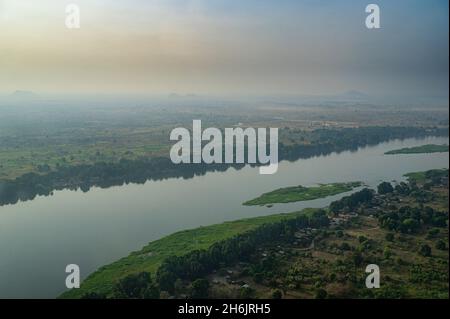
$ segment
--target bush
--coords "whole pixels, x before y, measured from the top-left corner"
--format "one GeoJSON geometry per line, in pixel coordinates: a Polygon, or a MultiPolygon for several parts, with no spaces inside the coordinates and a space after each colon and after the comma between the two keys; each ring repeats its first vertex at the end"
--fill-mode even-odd
{"type": "Polygon", "coordinates": [[[443,240],[439,240],[436,244],[436,249],[442,250],[446,250],[447,246],[446,248],[446,244],[443,240]]]}
{"type": "Polygon", "coordinates": [[[364,259],[361,253],[359,252],[355,252],[351,257],[351,259],[353,262],[355,266],[360,266],[364,260],[364,259]]]}
{"type": "Polygon", "coordinates": [[[275,289],[272,293],[272,299],[282,299],[282,293],[278,288],[276,291],[275,289]]]}
{"type": "Polygon", "coordinates": [[[242,287],[240,290],[240,297],[243,299],[251,299],[253,296],[255,292],[254,289],[253,289],[249,287],[242,287]]]}
{"type": "Polygon", "coordinates": [[[382,182],[377,186],[377,190],[379,194],[383,194],[392,193],[394,190],[391,184],[392,183],[386,182],[382,182]]]}
{"type": "Polygon", "coordinates": [[[367,239],[366,237],[361,235],[361,236],[358,237],[359,242],[362,243],[368,240],[367,239]]]}
{"type": "Polygon", "coordinates": [[[391,242],[394,241],[395,238],[393,233],[387,233],[385,237],[386,240],[391,242]]]}
{"type": "Polygon", "coordinates": [[[323,289],[318,289],[316,292],[315,298],[318,299],[326,299],[328,295],[327,291],[323,289]]]}
{"type": "Polygon", "coordinates": [[[152,282],[150,274],[146,272],[142,272],[142,273],[130,275],[120,280],[116,285],[113,290],[113,298],[124,299],[155,299],[159,298],[159,291],[155,284],[152,282]]]}
{"type": "Polygon", "coordinates": [[[419,250],[419,254],[425,257],[430,257],[431,255],[431,247],[425,244],[421,246],[419,250]]]}
{"type": "Polygon", "coordinates": [[[195,299],[204,299],[208,297],[209,283],[209,281],[205,279],[196,279],[192,284],[191,293],[191,297],[195,299]]]}
{"type": "Polygon", "coordinates": [[[439,229],[438,228],[434,228],[432,230],[431,228],[428,232],[427,237],[429,239],[435,238],[439,233],[439,229]]]}
{"type": "Polygon", "coordinates": [[[389,259],[392,255],[392,251],[387,247],[385,247],[383,253],[383,254],[385,258],[385,259],[389,259]]]}

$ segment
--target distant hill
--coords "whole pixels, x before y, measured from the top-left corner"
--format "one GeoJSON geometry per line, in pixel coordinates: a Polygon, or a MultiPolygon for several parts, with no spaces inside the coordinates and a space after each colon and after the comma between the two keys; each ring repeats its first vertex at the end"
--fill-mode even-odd
{"type": "Polygon", "coordinates": [[[197,98],[200,97],[196,94],[191,93],[187,94],[170,93],[168,96],[170,98],[197,98]]]}
{"type": "Polygon", "coordinates": [[[369,97],[369,95],[363,92],[362,92],[355,90],[351,90],[342,94],[342,96],[347,98],[354,99],[368,99],[369,97]]]}
{"type": "Polygon", "coordinates": [[[16,91],[10,95],[11,98],[24,99],[34,99],[39,97],[39,95],[31,91],[19,90],[16,91]]]}

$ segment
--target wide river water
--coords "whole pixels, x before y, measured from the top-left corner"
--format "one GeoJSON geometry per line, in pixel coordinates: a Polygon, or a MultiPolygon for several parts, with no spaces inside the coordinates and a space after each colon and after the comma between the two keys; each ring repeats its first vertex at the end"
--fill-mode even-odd
{"type": "Polygon", "coordinates": [[[213,172],[187,180],[176,178],[160,181],[149,181],[142,185],[133,184],[105,189],[95,188],[86,193],[68,190],[60,191],[49,197],[38,197],[31,201],[0,207],[0,298],[54,298],[65,290],[65,266],[73,263],[80,266],[82,279],[101,266],[116,260],[142,247],[150,241],[180,230],[248,217],[293,211],[308,207],[323,207],[349,193],[312,201],[275,205],[271,208],[242,206],[243,202],[277,188],[296,185],[310,186],[319,183],[361,181],[372,187],[383,181],[403,180],[405,173],[436,168],[448,168],[449,153],[406,155],[382,155],[389,150],[426,144],[448,144],[448,138],[431,138],[396,140],[370,147],[362,148],[354,152],[345,152],[281,163],[276,175],[259,175],[258,168],[245,167],[239,171],[231,168],[224,172],[213,172]]]}

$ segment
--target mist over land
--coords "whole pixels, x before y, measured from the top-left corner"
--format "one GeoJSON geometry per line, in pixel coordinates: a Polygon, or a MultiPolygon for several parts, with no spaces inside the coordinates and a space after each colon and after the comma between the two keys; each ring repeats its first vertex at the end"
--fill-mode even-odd
{"type": "Polygon", "coordinates": [[[185,0],[77,1],[81,8],[81,29],[66,29],[64,22],[66,1],[0,0],[0,298],[182,298],[448,298],[448,143],[449,125],[448,0],[379,0],[382,28],[374,30],[364,26],[366,1],[222,0],[185,0]],[[177,127],[191,129],[193,120],[201,120],[203,128],[278,128],[280,169],[276,175],[259,176],[254,165],[220,164],[177,165],[170,160],[170,132],[177,127]],[[365,265],[375,263],[383,267],[382,288],[374,291],[365,287],[365,265]],[[83,281],[80,289],[66,290],[64,267],[73,263],[80,265],[83,281]],[[250,201],[258,206],[241,205],[250,201]]]}

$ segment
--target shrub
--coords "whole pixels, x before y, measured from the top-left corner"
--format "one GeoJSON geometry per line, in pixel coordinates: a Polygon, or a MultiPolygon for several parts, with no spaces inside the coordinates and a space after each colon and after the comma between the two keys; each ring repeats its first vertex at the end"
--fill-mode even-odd
{"type": "Polygon", "coordinates": [[[394,190],[391,184],[392,183],[386,182],[382,182],[377,186],[377,190],[379,194],[383,194],[392,193],[394,190]]]}
{"type": "Polygon", "coordinates": [[[316,291],[315,298],[318,299],[326,299],[328,295],[327,291],[323,289],[319,289],[316,291]]]}
{"type": "Polygon", "coordinates": [[[419,250],[419,254],[425,257],[430,257],[431,255],[431,247],[425,244],[423,246],[422,244],[419,250]]]}
{"type": "Polygon", "coordinates": [[[436,244],[436,249],[442,250],[446,250],[446,244],[443,240],[439,240],[436,244]]]}
{"type": "Polygon", "coordinates": [[[192,284],[191,293],[191,297],[195,299],[204,299],[208,297],[209,283],[209,281],[205,279],[196,279],[192,284]]]}
{"type": "Polygon", "coordinates": [[[282,299],[282,293],[278,288],[276,291],[275,289],[272,293],[272,299],[282,299]]]}
{"type": "Polygon", "coordinates": [[[159,291],[155,284],[152,282],[150,274],[146,272],[142,272],[142,273],[130,275],[120,280],[116,285],[113,290],[113,298],[126,299],[155,299],[159,298],[159,291]]]}

